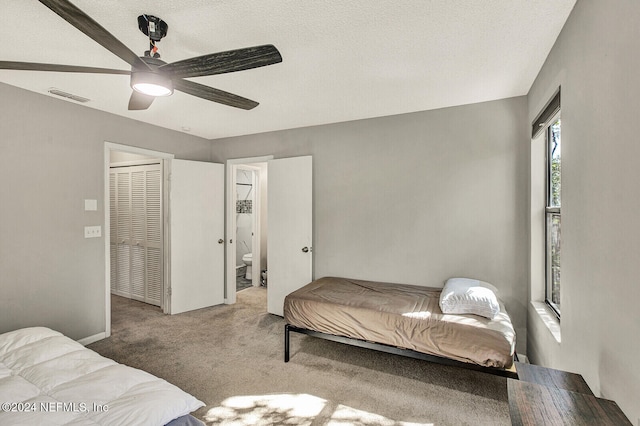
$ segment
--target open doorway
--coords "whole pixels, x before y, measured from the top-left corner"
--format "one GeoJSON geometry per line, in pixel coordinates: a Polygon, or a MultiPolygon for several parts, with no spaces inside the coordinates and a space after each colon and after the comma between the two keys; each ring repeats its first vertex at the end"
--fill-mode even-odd
{"type": "Polygon", "coordinates": [[[144,155],[112,150],[110,154],[109,190],[110,202],[110,251],[111,267],[110,286],[112,294],[156,306],[162,309],[164,302],[164,284],[163,275],[164,265],[163,198],[163,163],[161,159],[144,155]]]}
{"type": "Polygon", "coordinates": [[[230,304],[236,303],[236,266],[240,264],[237,259],[236,217],[237,199],[236,187],[238,166],[243,167],[251,166],[260,168],[257,192],[261,201],[260,230],[256,234],[262,237],[251,247],[253,273],[265,271],[266,285],[243,290],[253,294],[258,290],[265,292],[267,302],[266,311],[282,317],[284,297],[291,292],[310,282],[313,277],[313,207],[312,156],[289,157],[275,160],[272,156],[259,157],[228,160],[226,166],[226,260],[225,303],[230,304]],[[260,249],[260,257],[255,253],[260,249]]]}
{"type": "Polygon", "coordinates": [[[172,154],[158,152],[130,146],[105,142],[104,150],[105,260],[105,302],[106,336],[110,336],[111,326],[111,295],[114,294],[156,305],[166,313],[167,303],[165,297],[167,277],[166,261],[168,248],[165,198],[166,194],[167,162],[173,158],[172,154]],[[155,201],[155,208],[149,208],[148,202],[152,197],[155,201]],[[149,228],[153,228],[153,236],[149,237],[149,228]],[[155,212],[149,217],[149,211],[155,212]]]}
{"type": "Polygon", "coordinates": [[[226,304],[236,303],[236,293],[250,287],[260,287],[266,290],[268,285],[267,244],[268,235],[267,222],[267,192],[268,170],[267,161],[273,156],[228,160],[227,165],[227,259],[226,304]]]}
{"type": "Polygon", "coordinates": [[[236,293],[251,286],[256,287],[263,284],[260,275],[255,273],[254,268],[259,270],[261,253],[260,246],[261,237],[260,232],[261,207],[260,198],[261,190],[259,186],[260,176],[260,167],[251,165],[236,165],[235,200],[236,218],[235,234],[232,238],[235,243],[236,265],[236,293]],[[252,261],[255,254],[256,264],[252,261]]]}

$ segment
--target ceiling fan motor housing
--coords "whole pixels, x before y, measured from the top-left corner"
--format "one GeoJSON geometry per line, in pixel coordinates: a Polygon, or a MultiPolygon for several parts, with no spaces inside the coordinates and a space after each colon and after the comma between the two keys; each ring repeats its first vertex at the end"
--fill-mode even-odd
{"type": "Polygon", "coordinates": [[[154,93],[153,96],[167,96],[172,94],[174,90],[173,82],[169,75],[158,70],[159,67],[167,63],[157,58],[146,56],[139,58],[148,65],[150,69],[143,69],[132,67],[131,73],[130,84],[133,89],[141,93],[150,94],[143,89],[141,91],[141,86],[154,86],[154,89],[164,88],[165,90],[160,93],[154,93]]]}
{"type": "Polygon", "coordinates": [[[152,40],[156,42],[161,40],[167,33],[168,29],[168,25],[160,18],[150,15],[144,14],[137,17],[139,30],[146,35],[152,40]]]}

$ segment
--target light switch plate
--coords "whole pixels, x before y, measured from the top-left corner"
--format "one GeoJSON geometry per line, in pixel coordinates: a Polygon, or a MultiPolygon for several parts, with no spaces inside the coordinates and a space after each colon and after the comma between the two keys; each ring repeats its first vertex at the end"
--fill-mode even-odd
{"type": "Polygon", "coordinates": [[[85,226],[84,229],[84,237],[87,238],[96,238],[101,237],[101,226],[85,226]]]}
{"type": "Polygon", "coordinates": [[[97,200],[93,199],[85,199],[84,202],[85,207],[84,208],[85,211],[97,211],[97,200]]]}

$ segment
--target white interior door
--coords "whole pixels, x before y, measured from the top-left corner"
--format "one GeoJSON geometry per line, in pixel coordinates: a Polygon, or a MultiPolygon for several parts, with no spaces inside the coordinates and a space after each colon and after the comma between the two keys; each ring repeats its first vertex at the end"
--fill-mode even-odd
{"type": "Polygon", "coordinates": [[[268,161],[268,220],[267,262],[268,274],[267,309],[269,313],[282,316],[284,298],[291,292],[309,283],[312,279],[312,156],[289,158],[268,161]]]}
{"type": "Polygon", "coordinates": [[[173,159],[171,163],[170,194],[170,275],[171,279],[170,302],[170,313],[174,314],[224,303],[224,165],[220,164],[179,160],[173,159]]]}

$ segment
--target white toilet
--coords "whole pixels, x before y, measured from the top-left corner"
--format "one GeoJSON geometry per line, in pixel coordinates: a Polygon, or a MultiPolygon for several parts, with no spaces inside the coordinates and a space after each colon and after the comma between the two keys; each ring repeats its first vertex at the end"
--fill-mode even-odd
{"type": "Polygon", "coordinates": [[[248,253],[244,255],[243,255],[242,259],[243,263],[247,265],[245,277],[246,279],[251,280],[252,278],[252,253],[248,253]]]}

